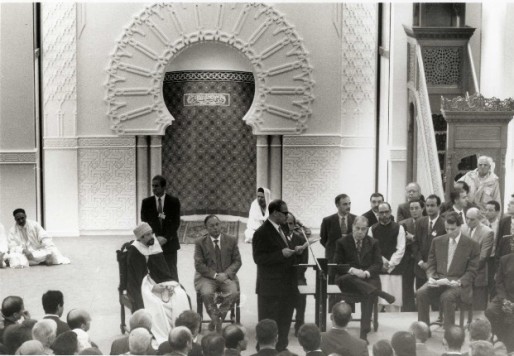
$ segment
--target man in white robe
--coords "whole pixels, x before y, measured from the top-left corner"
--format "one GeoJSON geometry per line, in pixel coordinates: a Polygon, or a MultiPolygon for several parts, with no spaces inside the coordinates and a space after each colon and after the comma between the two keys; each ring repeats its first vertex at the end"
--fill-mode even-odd
{"type": "Polygon", "coordinates": [[[8,254],[5,255],[5,259],[9,261],[10,267],[23,267],[27,260],[29,265],[36,265],[42,263],[49,265],[62,264],[69,264],[70,260],[62,255],[53,242],[52,239],[39,223],[35,221],[26,219],[26,214],[24,209],[18,208],[13,213],[16,224],[10,229],[8,239],[8,254]]]}
{"type": "Polygon", "coordinates": [[[261,187],[259,187],[257,191],[257,198],[251,203],[247,225],[247,227],[244,233],[245,235],[245,243],[251,243],[255,232],[267,219],[269,214],[267,207],[270,201],[270,196],[271,194],[269,189],[261,187]]]}
{"type": "Polygon", "coordinates": [[[190,310],[191,308],[187,295],[178,282],[172,280],[172,275],[166,262],[160,245],[157,241],[149,224],[143,222],[134,229],[134,233],[137,239],[127,248],[127,291],[133,305],[133,311],[143,308],[152,315],[152,332],[158,344],[168,340],[169,333],[174,326],[175,320],[184,310],[190,310]]]}

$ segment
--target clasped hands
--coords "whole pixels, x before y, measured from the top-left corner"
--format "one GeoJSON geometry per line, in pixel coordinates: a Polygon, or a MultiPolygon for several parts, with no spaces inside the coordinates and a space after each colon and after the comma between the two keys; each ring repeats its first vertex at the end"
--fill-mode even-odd
{"type": "Polygon", "coordinates": [[[282,249],[282,253],[284,257],[288,258],[295,254],[297,255],[301,255],[306,247],[307,247],[307,244],[303,244],[305,245],[297,246],[296,246],[294,250],[289,248],[286,248],[282,249]]]}
{"type": "Polygon", "coordinates": [[[437,279],[437,280],[431,277],[430,277],[427,284],[429,288],[430,287],[448,286],[451,287],[459,287],[461,286],[461,282],[457,280],[453,280],[451,281],[446,278],[437,279]]]}
{"type": "Polygon", "coordinates": [[[225,281],[230,278],[226,275],[228,274],[222,273],[217,273],[215,279],[216,281],[223,282],[225,281]]]}
{"type": "Polygon", "coordinates": [[[348,272],[353,275],[361,279],[366,279],[368,277],[367,273],[363,270],[355,268],[350,268],[352,269],[348,272]]]}

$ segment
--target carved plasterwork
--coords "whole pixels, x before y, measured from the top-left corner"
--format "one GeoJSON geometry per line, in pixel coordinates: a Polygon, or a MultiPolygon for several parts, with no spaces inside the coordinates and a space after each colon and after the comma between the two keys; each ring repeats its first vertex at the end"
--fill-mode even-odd
{"type": "Polygon", "coordinates": [[[45,150],[60,149],[77,149],[78,145],[78,138],[74,137],[46,137],[43,141],[43,147],[45,150]]]}
{"type": "Polygon", "coordinates": [[[78,143],[79,175],[79,206],[80,230],[121,230],[132,229],[136,221],[136,183],[134,179],[136,175],[135,158],[135,139],[126,137],[88,137],[79,139],[78,143]]]}
{"type": "Polygon", "coordinates": [[[478,93],[469,96],[461,97],[461,96],[450,99],[442,97],[441,104],[441,110],[444,112],[511,112],[514,114],[514,98],[508,98],[504,100],[494,97],[490,98],[486,98],[478,93]]]}
{"type": "Polygon", "coordinates": [[[167,109],[163,100],[162,85],[166,66],[180,52],[191,45],[202,42],[215,41],[231,46],[243,53],[252,65],[256,84],[256,92],[253,104],[243,119],[252,127],[255,134],[264,133],[268,134],[301,133],[306,129],[308,120],[312,112],[313,91],[314,83],[309,56],[297,31],[281,14],[270,5],[265,4],[191,3],[180,4],[172,3],[163,3],[149,6],[133,20],[117,43],[109,64],[105,98],[112,130],[118,135],[157,134],[163,135],[166,127],[172,124],[174,119],[167,109]]]}
{"type": "Polygon", "coordinates": [[[76,117],[77,113],[76,84],[76,55],[77,51],[76,40],[76,19],[77,5],[71,2],[67,3],[57,3],[45,2],[42,6],[42,43],[43,89],[42,93],[43,97],[45,128],[45,136],[76,136],[76,117]]]}
{"type": "Polygon", "coordinates": [[[36,151],[2,151],[0,154],[0,164],[36,164],[36,151]]]}
{"type": "Polygon", "coordinates": [[[290,147],[284,146],[283,151],[283,188],[282,193],[283,199],[287,202],[289,210],[295,213],[295,215],[301,217],[302,222],[307,226],[318,228],[322,217],[333,213],[333,206],[326,203],[334,200],[332,199],[340,192],[341,168],[341,148],[337,147],[290,147]]]}
{"type": "Polygon", "coordinates": [[[341,110],[344,121],[367,120],[374,118],[376,107],[376,77],[377,55],[377,5],[372,3],[343,3],[342,42],[341,54],[342,58],[341,66],[342,70],[341,77],[342,82],[341,93],[341,110]]]}
{"type": "Polygon", "coordinates": [[[283,147],[306,146],[324,146],[322,147],[331,146],[340,147],[341,143],[341,136],[312,136],[303,135],[299,136],[284,136],[283,141],[283,147]]]}

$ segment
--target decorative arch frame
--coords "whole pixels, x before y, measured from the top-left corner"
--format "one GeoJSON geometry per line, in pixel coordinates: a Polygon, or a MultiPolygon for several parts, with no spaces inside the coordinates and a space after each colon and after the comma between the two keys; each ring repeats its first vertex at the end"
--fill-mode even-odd
{"type": "Polygon", "coordinates": [[[304,132],[312,112],[314,82],[308,53],[299,34],[284,16],[270,5],[257,3],[185,4],[162,3],[148,6],[126,27],[113,52],[107,71],[106,92],[107,112],[113,132],[118,135],[164,135],[166,129],[174,120],[164,102],[162,87],[166,66],[182,51],[192,45],[208,41],[215,41],[235,48],[247,58],[252,65],[256,88],[253,103],[243,119],[251,126],[254,134],[298,134],[304,132]]]}

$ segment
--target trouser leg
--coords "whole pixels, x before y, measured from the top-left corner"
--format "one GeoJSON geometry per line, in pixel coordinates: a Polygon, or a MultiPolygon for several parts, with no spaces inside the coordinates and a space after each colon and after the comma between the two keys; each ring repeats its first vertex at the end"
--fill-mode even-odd
{"type": "Polygon", "coordinates": [[[418,289],[416,294],[416,298],[418,313],[418,321],[422,321],[428,325],[430,325],[430,307],[432,300],[439,297],[440,293],[442,293],[441,287],[428,287],[428,284],[425,283],[422,287],[418,289]]]}
{"type": "Polygon", "coordinates": [[[415,277],[414,272],[414,261],[411,257],[406,264],[406,268],[405,272],[402,276],[402,294],[403,304],[401,310],[406,312],[410,312],[415,311],[415,304],[414,300],[415,296],[414,291],[414,281],[415,277]]]}
{"type": "Polygon", "coordinates": [[[295,293],[294,295],[290,295],[279,297],[281,299],[280,304],[278,316],[278,341],[276,345],[276,348],[279,352],[287,348],[288,344],[288,337],[290,329],[291,323],[292,318],[294,310],[294,304],[297,296],[295,293]]]}
{"type": "Polygon", "coordinates": [[[443,292],[440,297],[441,308],[443,312],[444,317],[443,318],[444,328],[446,329],[450,326],[455,325],[455,314],[456,306],[460,301],[460,296],[461,290],[457,287],[450,287],[443,292]]]}
{"type": "Polygon", "coordinates": [[[215,280],[205,278],[200,281],[200,293],[207,312],[213,321],[218,315],[218,311],[214,301],[214,298],[217,286],[215,280]]]}
{"type": "Polygon", "coordinates": [[[228,279],[223,282],[218,284],[218,288],[223,296],[223,300],[219,308],[219,314],[222,320],[223,320],[238,296],[237,283],[232,280],[228,279]]]}

